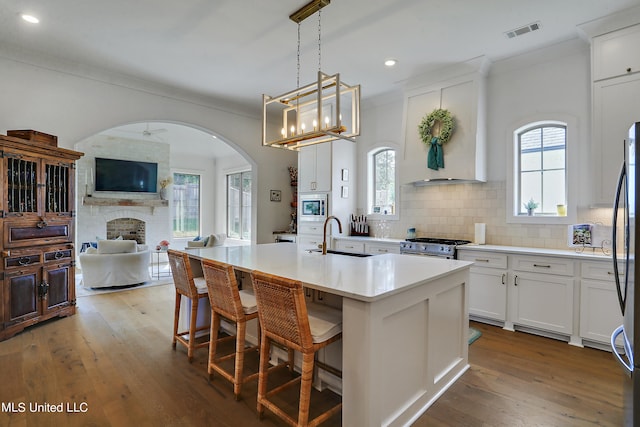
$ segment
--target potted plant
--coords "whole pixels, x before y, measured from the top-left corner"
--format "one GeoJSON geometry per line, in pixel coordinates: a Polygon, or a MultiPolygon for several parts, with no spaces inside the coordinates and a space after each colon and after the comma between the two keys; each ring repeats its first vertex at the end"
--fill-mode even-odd
{"type": "Polygon", "coordinates": [[[533,198],[531,198],[528,202],[523,204],[525,208],[527,211],[528,216],[532,216],[533,215],[533,211],[539,206],[539,203],[535,202],[533,198]]]}

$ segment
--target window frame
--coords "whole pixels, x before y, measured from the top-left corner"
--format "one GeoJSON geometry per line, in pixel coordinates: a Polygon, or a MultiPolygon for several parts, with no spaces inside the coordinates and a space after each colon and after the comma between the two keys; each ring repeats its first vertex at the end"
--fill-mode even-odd
{"type": "Polygon", "coordinates": [[[240,203],[239,212],[240,217],[239,221],[241,229],[239,237],[232,236],[230,232],[230,218],[229,211],[230,207],[229,186],[229,180],[231,175],[240,175],[240,180],[242,184],[244,174],[248,174],[251,180],[250,204],[250,216],[253,216],[253,187],[254,183],[252,170],[248,169],[242,169],[244,170],[228,171],[225,174],[225,197],[226,201],[225,214],[226,219],[225,223],[226,227],[226,232],[228,237],[234,239],[246,241],[251,241],[252,237],[252,230],[251,217],[248,226],[248,230],[242,229],[243,218],[242,189],[239,199],[240,203]],[[243,235],[246,230],[248,237],[244,239],[243,235]]]}
{"type": "Polygon", "coordinates": [[[509,127],[513,131],[508,131],[507,170],[506,201],[506,223],[532,224],[571,224],[576,222],[577,214],[578,190],[577,186],[578,176],[578,164],[577,160],[579,139],[577,121],[576,117],[560,114],[554,114],[553,118],[543,117],[538,117],[527,120],[526,119],[509,127]],[[520,172],[519,157],[519,135],[531,129],[551,126],[564,126],[566,131],[565,150],[565,180],[566,204],[567,212],[566,216],[551,215],[547,214],[530,216],[518,214],[520,201],[519,186],[520,172]]]}
{"type": "Polygon", "coordinates": [[[367,189],[366,204],[367,218],[374,220],[399,220],[399,195],[398,168],[397,170],[399,150],[397,148],[387,145],[381,145],[371,148],[367,153],[367,178],[366,183],[367,189]],[[385,214],[373,213],[373,206],[375,202],[375,156],[385,151],[393,151],[396,158],[396,166],[394,172],[394,179],[395,207],[393,214],[385,214]]]}
{"type": "Polygon", "coordinates": [[[172,171],[171,175],[173,182],[171,192],[174,193],[176,179],[175,178],[176,174],[183,175],[189,175],[198,176],[198,228],[196,236],[176,236],[175,233],[174,225],[177,218],[174,204],[176,199],[174,195],[172,194],[171,200],[172,222],[172,232],[171,230],[172,239],[179,240],[190,240],[201,235],[202,231],[202,180],[203,174],[200,172],[178,170],[172,171]]]}

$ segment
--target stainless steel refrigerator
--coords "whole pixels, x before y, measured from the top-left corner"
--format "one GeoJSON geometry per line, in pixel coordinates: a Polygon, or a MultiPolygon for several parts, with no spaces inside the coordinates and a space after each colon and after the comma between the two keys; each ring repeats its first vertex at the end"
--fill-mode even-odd
{"type": "Polygon", "coordinates": [[[634,291],[634,278],[636,274],[634,258],[636,250],[636,242],[640,241],[636,234],[638,230],[635,226],[635,215],[640,197],[636,183],[640,182],[636,165],[636,136],[640,134],[640,122],[632,125],[625,141],[624,160],[617,186],[613,212],[613,266],[619,303],[623,318],[623,324],[614,331],[611,337],[611,344],[613,353],[625,372],[624,397],[624,426],[640,426],[640,356],[634,353],[634,342],[640,342],[640,310],[636,316],[635,306],[640,307],[640,292],[636,295],[634,291]]]}

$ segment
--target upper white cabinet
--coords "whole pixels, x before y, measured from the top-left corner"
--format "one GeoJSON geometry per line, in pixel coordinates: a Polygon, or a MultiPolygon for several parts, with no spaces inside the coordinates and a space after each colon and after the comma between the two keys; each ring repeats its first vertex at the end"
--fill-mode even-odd
{"type": "Polygon", "coordinates": [[[592,45],[592,77],[594,81],[640,72],[640,24],[601,35],[593,38],[592,45]]]}
{"type": "Polygon", "coordinates": [[[332,155],[332,143],[329,142],[300,148],[298,156],[298,192],[311,192],[316,191],[323,192],[327,192],[331,191],[332,155]]]}
{"type": "Polygon", "coordinates": [[[486,181],[485,108],[485,77],[479,73],[472,73],[458,78],[413,90],[406,95],[404,110],[404,122],[405,140],[404,155],[397,167],[401,184],[414,183],[425,183],[425,180],[445,180],[486,181]],[[418,126],[425,116],[438,108],[447,109],[454,118],[454,131],[450,140],[443,145],[444,161],[444,168],[434,170],[427,168],[427,157],[429,149],[421,140],[418,130],[418,126]]]}
{"type": "Polygon", "coordinates": [[[592,173],[593,179],[592,204],[598,206],[612,206],[614,191],[623,157],[624,147],[623,141],[627,138],[627,133],[632,123],[640,120],[640,50],[640,24],[592,37],[592,76],[593,80],[592,93],[592,173]]]}

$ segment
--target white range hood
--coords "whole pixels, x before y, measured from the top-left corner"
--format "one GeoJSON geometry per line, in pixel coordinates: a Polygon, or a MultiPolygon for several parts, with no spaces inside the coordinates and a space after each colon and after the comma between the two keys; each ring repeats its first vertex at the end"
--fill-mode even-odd
{"type": "Polygon", "coordinates": [[[487,63],[483,57],[472,63],[464,63],[466,67],[472,66],[477,67],[475,71],[446,79],[442,78],[437,83],[424,85],[406,91],[403,120],[404,138],[404,154],[396,166],[401,184],[430,185],[486,181],[486,75],[487,63]],[[444,159],[444,167],[436,170],[427,168],[427,156],[429,149],[421,140],[418,130],[418,125],[426,115],[439,108],[448,110],[454,118],[455,125],[453,134],[449,141],[443,145],[444,159]]]}

